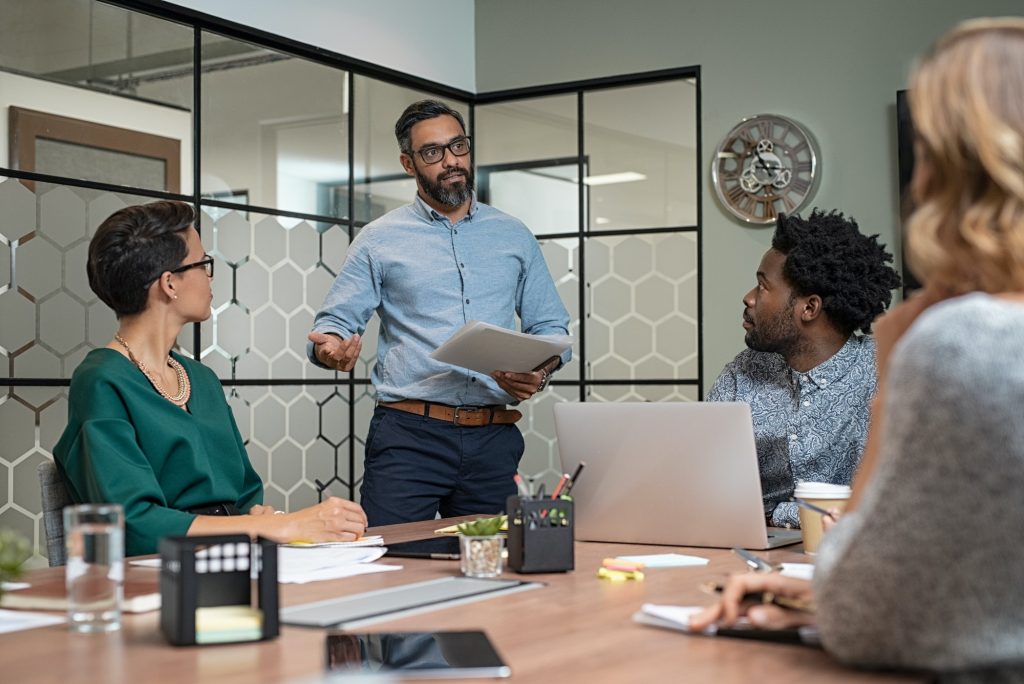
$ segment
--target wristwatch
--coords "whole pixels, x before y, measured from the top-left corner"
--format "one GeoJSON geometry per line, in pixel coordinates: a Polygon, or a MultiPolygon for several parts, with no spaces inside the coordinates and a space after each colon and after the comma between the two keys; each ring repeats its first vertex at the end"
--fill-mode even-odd
{"type": "Polygon", "coordinates": [[[550,380],[551,374],[545,369],[541,367],[540,372],[542,377],[537,389],[538,393],[545,390],[550,380]]]}

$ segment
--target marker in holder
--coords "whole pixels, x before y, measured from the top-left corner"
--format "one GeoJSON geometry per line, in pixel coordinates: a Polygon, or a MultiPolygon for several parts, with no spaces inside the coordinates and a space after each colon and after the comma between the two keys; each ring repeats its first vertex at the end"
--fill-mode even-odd
{"type": "Polygon", "coordinates": [[[574,569],[574,524],[573,501],[565,499],[531,498],[511,495],[506,502],[508,521],[507,543],[508,549],[508,565],[511,570],[520,573],[566,572],[574,569]]]}

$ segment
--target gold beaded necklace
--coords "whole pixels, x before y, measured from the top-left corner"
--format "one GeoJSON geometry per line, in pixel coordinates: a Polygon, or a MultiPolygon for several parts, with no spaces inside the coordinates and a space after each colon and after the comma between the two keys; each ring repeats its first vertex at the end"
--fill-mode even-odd
{"type": "Polygon", "coordinates": [[[191,388],[188,376],[183,366],[168,354],[167,365],[175,371],[178,387],[178,393],[172,396],[164,389],[158,379],[142,361],[136,358],[126,341],[119,334],[115,334],[115,339],[126,351],[130,360],[146,377],[160,395],[178,407],[184,408],[190,398],[191,388]]]}

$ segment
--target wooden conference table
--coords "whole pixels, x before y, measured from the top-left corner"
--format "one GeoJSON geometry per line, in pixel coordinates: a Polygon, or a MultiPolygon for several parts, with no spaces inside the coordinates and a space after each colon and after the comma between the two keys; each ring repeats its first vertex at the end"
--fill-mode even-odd
{"type": "MultiPolygon", "coordinates": [[[[645,602],[691,605],[711,602],[697,585],[746,569],[742,561],[727,550],[576,542],[576,571],[563,574],[519,575],[506,572],[504,576],[539,581],[547,586],[379,623],[357,631],[484,629],[510,666],[513,680],[543,682],[624,682],[657,681],[728,682],[777,681],[804,682],[913,682],[924,678],[851,670],[838,665],[822,651],[804,647],[738,639],[699,637],[633,623],[631,615],[645,602]],[[643,582],[614,583],[596,578],[596,571],[605,556],[673,551],[709,557],[708,566],[649,570],[643,582]]],[[[215,684],[317,681],[324,670],[324,631],[283,626],[280,637],[272,641],[220,646],[174,647],[167,644],[159,632],[159,612],[123,616],[122,630],[109,634],[76,634],[61,625],[0,635],[0,680],[13,683],[121,684],[210,682],[215,684]]],[[[458,561],[384,557],[382,561],[404,565],[403,570],[300,585],[281,585],[281,602],[286,606],[458,574],[458,561]]],[[[384,535],[386,544],[419,539],[460,518],[375,528],[367,533],[384,535]]],[[[805,562],[807,557],[793,550],[783,549],[762,554],[772,562],[805,562]]],[[[151,576],[156,583],[158,570],[131,566],[132,578],[151,576]]],[[[64,570],[54,568],[31,571],[28,580],[64,570]]]]}

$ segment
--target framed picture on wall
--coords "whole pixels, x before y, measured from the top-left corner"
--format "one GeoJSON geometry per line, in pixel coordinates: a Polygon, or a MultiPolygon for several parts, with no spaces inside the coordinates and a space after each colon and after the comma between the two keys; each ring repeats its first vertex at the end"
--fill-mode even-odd
{"type": "Polygon", "coordinates": [[[116,185],[156,189],[178,193],[181,185],[181,143],[178,139],[12,106],[9,110],[9,136],[11,163],[15,169],[53,175],[80,178],[116,185]]]}

